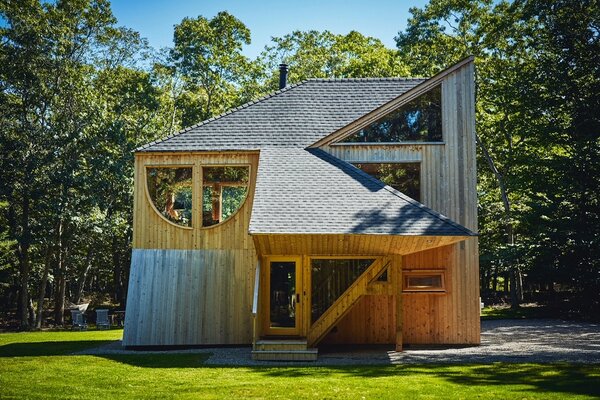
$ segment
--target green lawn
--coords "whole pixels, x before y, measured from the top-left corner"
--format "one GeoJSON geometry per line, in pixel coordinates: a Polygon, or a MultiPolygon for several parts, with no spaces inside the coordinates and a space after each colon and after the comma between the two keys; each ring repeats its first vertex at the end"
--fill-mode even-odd
{"type": "Polygon", "coordinates": [[[481,312],[481,320],[487,320],[512,319],[552,318],[558,318],[562,316],[559,313],[544,306],[540,306],[536,304],[525,304],[516,309],[512,309],[510,305],[502,306],[484,307],[481,312]]]}
{"type": "Polygon", "coordinates": [[[530,399],[597,398],[600,394],[600,366],[553,364],[431,365],[336,367],[312,367],[308,364],[283,368],[261,367],[212,367],[203,365],[206,356],[189,354],[181,355],[164,354],[152,355],[85,356],[69,354],[120,337],[121,330],[107,331],[18,333],[0,334],[0,398],[37,399],[70,398],[75,399],[168,398],[287,398],[350,399],[373,398],[467,398],[530,399]]]}

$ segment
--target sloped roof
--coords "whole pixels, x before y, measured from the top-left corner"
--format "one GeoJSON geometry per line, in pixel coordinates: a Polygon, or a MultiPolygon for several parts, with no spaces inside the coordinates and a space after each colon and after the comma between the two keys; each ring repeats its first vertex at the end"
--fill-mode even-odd
{"type": "Polygon", "coordinates": [[[316,141],[349,124],[366,114],[396,98],[426,80],[425,79],[409,78],[367,78],[365,79],[311,79],[289,87],[220,115],[165,138],[140,147],[137,151],[149,152],[172,151],[199,151],[256,150],[269,146],[295,147],[306,148],[316,141]]]}
{"type": "Polygon", "coordinates": [[[249,230],[251,234],[366,234],[399,235],[463,236],[476,235],[469,230],[386,185],[350,164],[332,156],[320,149],[280,148],[270,147],[261,150],[255,194],[249,230]]]}

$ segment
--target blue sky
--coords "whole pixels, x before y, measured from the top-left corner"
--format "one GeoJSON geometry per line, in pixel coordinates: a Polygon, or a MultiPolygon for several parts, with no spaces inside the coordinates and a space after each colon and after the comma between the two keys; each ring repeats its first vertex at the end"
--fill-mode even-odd
{"type": "Polygon", "coordinates": [[[120,24],[136,30],[156,48],[170,46],[172,42],[173,26],[181,21],[185,16],[194,17],[201,15],[211,18],[220,11],[226,10],[238,18],[250,29],[252,36],[252,44],[244,49],[246,55],[253,58],[261,52],[272,36],[282,36],[295,30],[329,30],[334,33],[345,34],[353,30],[381,39],[387,47],[395,47],[394,38],[398,31],[405,28],[410,7],[424,7],[426,0],[397,1],[387,0],[375,1],[361,0],[306,1],[282,0],[278,1],[188,0],[161,1],[157,0],[112,0],[112,9],[120,24]]]}

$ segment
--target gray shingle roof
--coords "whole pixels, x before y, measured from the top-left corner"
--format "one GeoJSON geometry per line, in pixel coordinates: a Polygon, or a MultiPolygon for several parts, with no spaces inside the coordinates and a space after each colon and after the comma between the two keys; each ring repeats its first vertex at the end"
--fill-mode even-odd
{"type": "Polygon", "coordinates": [[[137,151],[208,151],[231,150],[255,150],[267,146],[306,147],[345,126],[362,116],[399,96],[425,80],[413,78],[368,78],[366,79],[313,79],[302,82],[203,122],[164,139],[140,147],[137,151]]]}
{"type": "Polygon", "coordinates": [[[249,230],[251,234],[353,234],[470,236],[475,234],[445,217],[386,185],[348,163],[338,159],[319,149],[285,148],[272,148],[261,149],[254,202],[249,230]]]}

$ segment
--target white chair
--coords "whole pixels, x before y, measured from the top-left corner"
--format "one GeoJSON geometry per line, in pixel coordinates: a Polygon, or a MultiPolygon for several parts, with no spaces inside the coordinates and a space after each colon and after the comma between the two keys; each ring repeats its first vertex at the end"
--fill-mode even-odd
{"type": "Polygon", "coordinates": [[[111,328],[111,324],[109,320],[108,313],[109,309],[96,309],[96,325],[97,329],[109,329],[111,328]]]}

